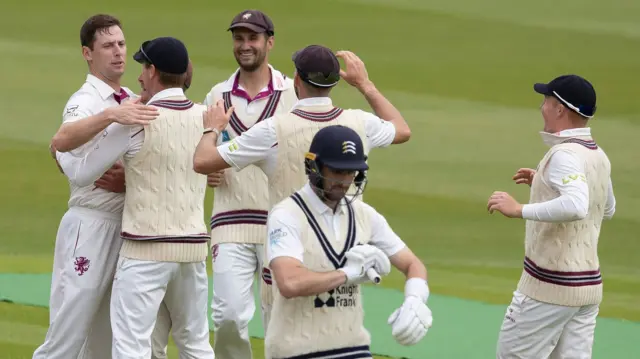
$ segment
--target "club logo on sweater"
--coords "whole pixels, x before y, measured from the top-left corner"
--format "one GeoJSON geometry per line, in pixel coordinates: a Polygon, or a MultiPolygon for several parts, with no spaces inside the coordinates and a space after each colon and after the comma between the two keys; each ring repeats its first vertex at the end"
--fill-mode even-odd
{"type": "Polygon", "coordinates": [[[342,285],[333,290],[317,295],[314,301],[315,308],[321,308],[326,307],[330,308],[341,307],[354,307],[358,305],[359,290],[359,286],[355,284],[351,284],[349,285],[342,285]]]}

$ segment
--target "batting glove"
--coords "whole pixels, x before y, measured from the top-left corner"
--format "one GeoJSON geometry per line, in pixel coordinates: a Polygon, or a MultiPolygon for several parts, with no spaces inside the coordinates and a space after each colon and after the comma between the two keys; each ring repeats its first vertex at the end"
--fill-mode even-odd
{"type": "Polygon", "coordinates": [[[352,247],[345,255],[347,260],[345,265],[339,269],[345,273],[347,277],[347,284],[359,284],[367,281],[366,271],[370,268],[374,268],[381,276],[388,275],[391,269],[391,265],[387,256],[379,248],[365,244],[352,247]]]}
{"type": "Polygon", "coordinates": [[[401,307],[394,311],[388,319],[388,323],[392,329],[392,335],[399,344],[406,346],[416,345],[426,334],[428,330],[432,325],[433,318],[431,310],[427,307],[426,303],[429,293],[428,285],[423,279],[417,278],[410,278],[405,285],[405,299],[401,307]]]}

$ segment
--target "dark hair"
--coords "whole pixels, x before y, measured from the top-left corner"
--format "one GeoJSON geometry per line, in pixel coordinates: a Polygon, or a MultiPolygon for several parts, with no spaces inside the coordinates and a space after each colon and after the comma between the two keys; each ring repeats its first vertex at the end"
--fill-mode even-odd
{"type": "MultiPolygon", "coordinates": [[[[172,74],[160,71],[156,68],[158,75],[159,82],[163,85],[169,87],[179,87],[184,89],[185,83],[187,79],[187,72],[180,74],[172,74]]],[[[144,65],[148,69],[151,65],[151,64],[145,62],[144,65]]]]}
{"type": "Polygon", "coordinates": [[[110,15],[102,14],[98,14],[91,17],[85,21],[81,28],[80,33],[80,38],[81,46],[85,46],[93,50],[93,45],[95,41],[96,37],[96,33],[101,32],[108,32],[109,27],[116,26],[122,28],[121,22],[116,18],[110,15]]]}

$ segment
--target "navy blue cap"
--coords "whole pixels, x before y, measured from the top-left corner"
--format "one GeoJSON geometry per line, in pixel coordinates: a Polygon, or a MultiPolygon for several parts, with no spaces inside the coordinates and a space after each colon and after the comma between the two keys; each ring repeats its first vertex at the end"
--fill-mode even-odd
{"type": "Polygon", "coordinates": [[[322,166],[325,166],[334,170],[360,171],[364,171],[369,168],[366,162],[362,140],[358,134],[352,129],[348,127],[340,125],[334,125],[320,129],[314,137],[311,143],[307,158],[314,160],[322,166]]]}
{"type": "Polygon", "coordinates": [[[157,70],[171,74],[183,74],[187,71],[189,64],[189,56],[186,46],[179,40],[172,37],[161,37],[144,42],[138,51],[134,54],[133,59],[140,63],[146,63],[154,65],[157,70]]]}
{"type": "Polygon", "coordinates": [[[534,84],[534,90],[541,94],[554,97],[567,107],[585,118],[592,118],[596,111],[596,93],[594,88],[590,82],[583,78],[577,75],[563,75],[554,79],[550,82],[546,84],[542,83],[538,83],[534,84]]]}

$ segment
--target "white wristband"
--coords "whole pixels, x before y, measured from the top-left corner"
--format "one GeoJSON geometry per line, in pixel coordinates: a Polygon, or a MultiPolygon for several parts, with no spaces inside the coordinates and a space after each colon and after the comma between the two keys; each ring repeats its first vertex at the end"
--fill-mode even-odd
{"type": "Polygon", "coordinates": [[[426,303],[430,293],[427,281],[421,278],[411,278],[406,281],[405,285],[405,289],[404,291],[405,297],[415,296],[421,299],[423,303],[426,303]]]}

